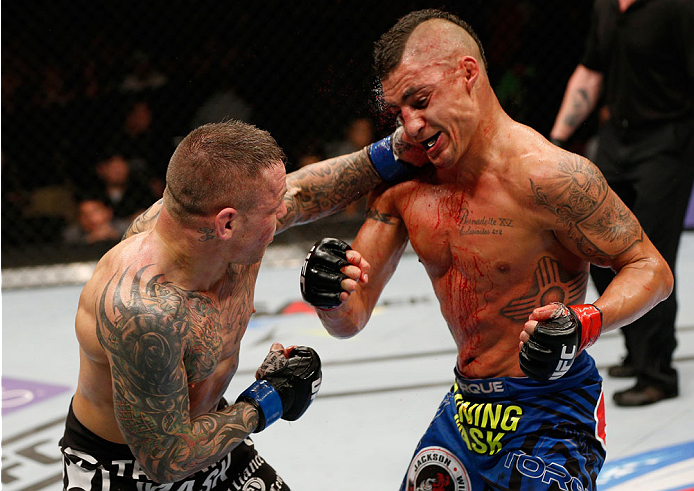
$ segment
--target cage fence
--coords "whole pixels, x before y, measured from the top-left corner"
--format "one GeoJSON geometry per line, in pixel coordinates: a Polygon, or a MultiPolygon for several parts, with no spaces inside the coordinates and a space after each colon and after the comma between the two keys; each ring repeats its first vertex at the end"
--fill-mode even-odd
{"type": "MultiPolygon", "coordinates": [[[[3,288],[85,282],[91,264],[116,242],[131,219],[161,196],[168,159],[179,140],[198,125],[230,118],[247,121],[269,131],[288,154],[288,172],[308,162],[354,150],[391,132],[393,123],[379,112],[375,92],[378,85],[371,66],[373,42],[407,11],[424,8],[442,8],[460,16],[476,30],[485,48],[491,82],[504,108],[514,118],[547,135],[560,103],[567,79],[581,56],[592,0],[475,0],[440,2],[275,1],[241,2],[178,1],[54,2],[40,1],[2,3],[2,118],[1,233],[3,288]],[[110,226],[100,228],[93,223],[106,214],[110,226]]],[[[267,262],[289,264],[302,260],[306,245],[329,233],[350,239],[363,219],[363,207],[359,204],[340,214],[280,235],[270,249],[267,262]]],[[[590,122],[575,139],[579,146],[593,135],[590,122]]]]}

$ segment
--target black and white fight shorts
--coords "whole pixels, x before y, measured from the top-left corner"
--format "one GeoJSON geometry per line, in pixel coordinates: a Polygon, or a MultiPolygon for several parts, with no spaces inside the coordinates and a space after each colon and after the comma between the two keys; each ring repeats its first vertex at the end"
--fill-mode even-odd
{"type": "Polygon", "coordinates": [[[59,444],[62,452],[63,462],[63,490],[68,491],[248,491],[289,491],[289,488],[275,471],[256,451],[252,440],[248,438],[218,462],[178,482],[161,484],[148,479],[127,445],[114,443],[103,439],[90,431],[77,420],[71,406],[67,416],[65,433],[59,444]]]}

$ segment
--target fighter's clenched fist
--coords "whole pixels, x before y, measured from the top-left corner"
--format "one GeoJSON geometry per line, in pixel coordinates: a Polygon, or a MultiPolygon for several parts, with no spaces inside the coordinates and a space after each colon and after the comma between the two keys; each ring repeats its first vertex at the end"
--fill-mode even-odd
{"type": "Polygon", "coordinates": [[[579,352],[594,343],[600,334],[602,325],[602,315],[599,309],[593,305],[582,305],[566,306],[560,303],[553,303],[534,310],[521,335],[520,367],[527,376],[539,381],[559,379],[568,371],[579,352]]]}
{"type": "Polygon", "coordinates": [[[350,245],[340,239],[330,238],[324,238],[316,243],[309,252],[304,262],[301,273],[300,286],[303,298],[312,305],[320,309],[327,310],[336,308],[349,298],[350,293],[355,290],[358,282],[367,282],[369,265],[358,252],[351,249],[350,245]]]}
{"type": "Polygon", "coordinates": [[[280,418],[290,421],[298,419],[308,408],[314,399],[320,387],[322,378],[321,363],[319,356],[312,348],[303,346],[284,348],[280,343],[274,343],[271,348],[263,363],[256,373],[256,381],[238,397],[237,402],[248,402],[258,409],[260,420],[254,432],[259,432],[280,418]]]}

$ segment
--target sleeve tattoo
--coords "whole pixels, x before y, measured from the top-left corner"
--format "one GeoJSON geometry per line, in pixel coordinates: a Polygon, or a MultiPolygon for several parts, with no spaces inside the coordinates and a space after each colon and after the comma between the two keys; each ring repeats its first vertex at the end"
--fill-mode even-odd
{"type": "Polygon", "coordinates": [[[340,210],[363,196],[382,181],[373,167],[366,151],[362,150],[354,153],[307,166],[289,174],[287,178],[288,191],[284,198],[288,212],[278,223],[278,231],[285,229],[292,225],[307,223],[340,210]]]}
{"type": "Polygon", "coordinates": [[[200,293],[183,290],[155,275],[144,284],[143,277],[146,267],[136,273],[128,290],[124,286],[127,270],[112,288],[116,275],[110,279],[96,305],[98,338],[111,360],[114,407],[119,426],[137,459],[154,479],[164,482],[176,481],[219,460],[254,429],[258,420],[257,412],[246,405],[228,407],[222,411],[205,414],[190,421],[188,383],[203,379],[215,370],[221,351],[219,316],[213,301],[200,293]]]}

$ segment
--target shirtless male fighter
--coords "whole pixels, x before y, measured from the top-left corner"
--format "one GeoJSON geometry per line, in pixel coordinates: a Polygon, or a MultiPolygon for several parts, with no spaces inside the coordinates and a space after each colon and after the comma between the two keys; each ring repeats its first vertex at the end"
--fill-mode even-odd
{"type": "Polygon", "coordinates": [[[319,357],[311,348],[273,345],[253,384],[230,406],[222,398],[238,366],[240,343],[253,311],[254,287],[264,252],[276,232],[339,210],[382,182],[381,174],[395,180],[405,168],[389,156],[371,161],[366,150],[307,166],[286,176],[283,152],[269,133],[238,121],[200,126],[183,139],[170,160],[164,197],[135,221],[121,242],[103,256],[81,294],[76,320],[76,331],[80,346],[80,373],[61,442],[64,468],[64,489],[105,490],[164,490],[290,489],[256,451],[248,436],[280,418],[295,420],[305,411],[319,389],[321,370],[319,357]]]}
{"type": "MultiPolygon", "coordinates": [[[[603,176],[590,161],[555,146],[533,130],[508,118],[490,87],[482,45],[470,27],[456,16],[435,9],[408,13],[375,44],[375,67],[381,80],[385,104],[401,122],[408,136],[423,146],[435,168],[430,174],[372,193],[366,219],[352,246],[331,238],[318,242],[306,258],[301,279],[303,297],[315,305],[326,329],[335,337],[353,337],[365,326],[387,281],[391,278],[408,240],[428,273],[458,351],[455,380],[415,452],[401,489],[410,490],[437,483],[444,489],[567,490],[595,489],[596,477],[605,459],[602,381],[587,348],[603,333],[627,324],[667,297],[674,286],[671,271],[630,211],[607,185],[603,176]],[[617,275],[594,305],[584,305],[590,263],[614,269],[617,275]]],[[[378,156],[384,145],[375,144],[370,152],[378,156]]]]}

